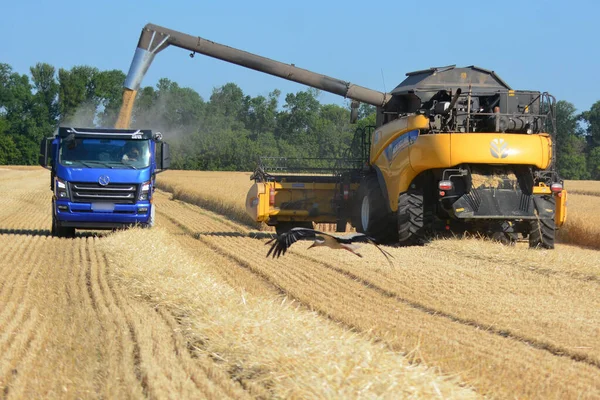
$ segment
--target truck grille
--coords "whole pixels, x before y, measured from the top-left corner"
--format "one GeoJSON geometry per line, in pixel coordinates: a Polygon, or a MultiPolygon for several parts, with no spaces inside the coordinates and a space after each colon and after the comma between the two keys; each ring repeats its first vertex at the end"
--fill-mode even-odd
{"type": "Polygon", "coordinates": [[[97,183],[82,183],[72,182],[70,185],[71,201],[80,203],[103,202],[126,204],[134,204],[136,201],[138,189],[138,184],[110,184],[103,186],[97,183]]]}

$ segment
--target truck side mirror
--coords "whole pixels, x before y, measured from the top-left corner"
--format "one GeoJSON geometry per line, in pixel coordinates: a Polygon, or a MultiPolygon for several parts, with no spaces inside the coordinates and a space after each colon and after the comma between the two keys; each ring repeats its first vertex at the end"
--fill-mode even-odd
{"type": "Polygon", "coordinates": [[[169,144],[164,142],[161,142],[161,170],[165,170],[169,168],[170,166],[170,155],[169,144]]]}
{"type": "Polygon", "coordinates": [[[357,101],[352,101],[351,104],[351,111],[350,122],[351,124],[355,124],[358,119],[358,112],[360,103],[357,101]]]}
{"type": "Polygon", "coordinates": [[[49,150],[49,148],[52,142],[52,138],[44,138],[41,140],[40,147],[40,152],[38,160],[39,163],[43,168],[50,169],[48,166],[49,150]]]}

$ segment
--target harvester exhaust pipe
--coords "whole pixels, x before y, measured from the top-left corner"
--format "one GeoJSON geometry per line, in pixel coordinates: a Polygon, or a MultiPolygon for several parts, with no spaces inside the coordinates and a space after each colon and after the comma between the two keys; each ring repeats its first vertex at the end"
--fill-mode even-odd
{"type": "Polygon", "coordinates": [[[152,24],[147,24],[143,29],[125,82],[124,103],[117,124],[129,123],[127,117],[132,115],[130,110],[128,114],[124,111],[125,106],[130,104],[125,102],[127,95],[132,107],[135,93],[139,88],[143,78],[155,55],[170,45],[186,49],[192,52],[205,55],[299,83],[319,89],[364,103],[380,107],[384,106],[391,98],[390,94],[377,91],[363,87],[344,81],[273,60],[198,37],[193,36],[152,24]]]}

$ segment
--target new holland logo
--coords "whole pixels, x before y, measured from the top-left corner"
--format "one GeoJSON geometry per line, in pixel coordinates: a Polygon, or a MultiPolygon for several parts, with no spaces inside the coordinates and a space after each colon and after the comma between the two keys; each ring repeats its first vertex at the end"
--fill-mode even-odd
{"type": "Polygon", "coordinates": [[[496,158],[506,158],[509,154],[508,145],[509,144],[503,140],[505,139],[498,138],[491,140],[490,147],[490,151],[492,156],[496,158]]]}
{"type": "Polygon", "coordinates": [[[100,185],[105,186],[109,184],[110,180],[109,176],[105,175],[103,175],[99,177],[98,182],[100,185]]]}

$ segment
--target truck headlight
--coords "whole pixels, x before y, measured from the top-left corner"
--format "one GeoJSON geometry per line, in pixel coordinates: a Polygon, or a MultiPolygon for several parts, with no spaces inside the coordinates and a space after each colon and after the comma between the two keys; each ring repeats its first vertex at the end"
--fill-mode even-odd
{"type": "Polygon", "coordinates": [[[139,200],[146,200],[149,198],[149,194],[151,186],[151,181],[147,181],[147,182],[142,183],[140,193],[139,200]]]}
{"type": "Polygon", "coordinates": [[[67,184],[66,182],[58,178],[55,178],[55,179],[54,191],[56,198],[63,199],[68,199],[69,197],[68,189],[67,184]]]}

